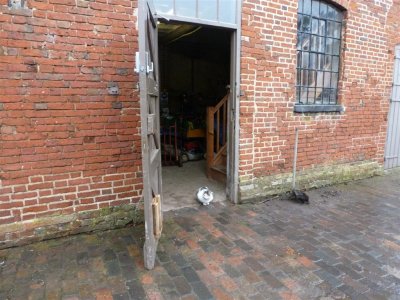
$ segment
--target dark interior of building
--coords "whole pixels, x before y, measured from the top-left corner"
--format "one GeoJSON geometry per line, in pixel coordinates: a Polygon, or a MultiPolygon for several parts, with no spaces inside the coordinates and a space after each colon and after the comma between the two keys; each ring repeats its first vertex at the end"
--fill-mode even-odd
{"type": "MultiPolygon", "coordinates": [[[[219,29],[210,28],[187,24],[159,24],[159,52],[161,87],[160,106],[162,130],[167,130],[171,124],[177,126],[177,133],[182,139],[178,139],[178,152],[184,148],[183,143],[192,142],[191,147],[198,143],[203,149],[205,145],[206,110],[208,106],[214,106],[226,95],[229,82],[230,58],[230,32],[219,29]]],[[[168,163],[165,159],[164,165],[168,163]]]]}
{"type": "Polygon", "coordinates": [[[173,172],[175,180],[178,172],[184,172],[185,179],[189,177],[199,180],[200,176],[206,178],[205,173],[206,163],[205,158],[207,141],[206,134],[207,107],[212,107],[218,104],[228,92],[230,77],[230,45],[231,33],[226,30],[183,23],[177,24],[160,23],[159,28],[159,55],[160,77],[160,115],[162,152],[164,190],[168,189],[168,177],[165,173],[173,172]],[[192,169],[190,174],[185,173],[188,168],[192,169]]]}

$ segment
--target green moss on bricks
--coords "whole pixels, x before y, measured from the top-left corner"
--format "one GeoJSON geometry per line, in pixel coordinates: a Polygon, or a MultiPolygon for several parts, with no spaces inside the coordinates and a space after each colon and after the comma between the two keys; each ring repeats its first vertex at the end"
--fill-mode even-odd
{"type": "Polygon", "coordinates": [[[103,208],[98,211],[100,216],[106,216],[110,214],[111,212],[112,214],[112,208],[110,208],[106,207],[108,208],[103,208]]]}
{"type": "MultiPolygon", "coordinates": [[[[298,187],[302,189],[308,189],[317,188],[329,185],[337,184],[370,177],[383,174],[383,167],[376,162],[372,161],[365,161],[357,163],[324,166],[299,172],[296,177],[298,187]]],[[[240,178],[240,198],[242,202],[254,200],[267,196],[281,194],[291,190],[292,186],[292,173],[287,173],[283,174],[280,174],[258,178],[251,180],[247,178],[240,178]]]]}
{"type": "Polygon", "coordinates": [[[0,241],[0,249],[21,245],[42,240],[55,238],[72,234],[76,234],[86,232],[106,230],[123,227],[131,223],[135,225],[143,223],[144,219],[143,205],[124,205],[116,207],[104,208],[92,211],[75,213],[70,215],[57,215],[46,217],[24,222],[19,222],[11,224],[0,225],[0,236],[4,235],[5,239],[0,241]]]}

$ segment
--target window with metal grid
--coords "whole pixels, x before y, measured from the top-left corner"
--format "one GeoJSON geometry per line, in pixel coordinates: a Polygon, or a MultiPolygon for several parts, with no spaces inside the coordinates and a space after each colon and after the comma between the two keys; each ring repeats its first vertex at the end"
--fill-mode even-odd
{"type": "Polygon", "coordinates": [[[334,6],[324,1],[314,0],[299,0],[298,15],[297,67],[296,94],[296,106],[337,106],[341,42],[342,34],[343,12],[334,6]]]}

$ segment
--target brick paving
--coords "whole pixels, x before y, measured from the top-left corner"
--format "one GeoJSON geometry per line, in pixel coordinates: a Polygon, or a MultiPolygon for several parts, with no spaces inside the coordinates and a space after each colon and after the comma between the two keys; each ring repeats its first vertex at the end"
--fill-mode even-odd
{"type": "Polygon", "coordinates": [[[142,257],[143,227],[132,228],[68,237],[0,251],[0,299],[185,299],[400,299],[400,173],[357,182],[352,184],[309,191],[311,204],[307,206],[280,199],[236,206],[218,204],[207,207],[188,208],[166,214],[164,232],[160,242],[156,267],[151,271],[144,271],[142,257]]]}

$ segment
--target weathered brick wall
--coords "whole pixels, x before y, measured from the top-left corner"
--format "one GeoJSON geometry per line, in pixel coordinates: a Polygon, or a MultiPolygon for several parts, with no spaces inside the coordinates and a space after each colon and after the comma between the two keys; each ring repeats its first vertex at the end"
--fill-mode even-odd
{"type": "MultiPolygon", "coordinates": [[[[137,77],[133,72],[134,54],[137,49],[136,13],[137,1],[125,0],[28,0],[25,9],[9,9],[6,0],[0,0],[0,244],[5,241],[14,244],[20,239],[34,240],[36,236],[56,236],[97,226],[101,228],[122,225],[134,217],[124,206],[138,203],[142,186],[141,175],[139,112],[137,77]],[[121,95],[109,96],[106,89],[112,81],[118,84],[121,95]]],[[[292,167],[294,135],[294,127],[301,129],[298,167],[303,170],[319,170],[315,173],[326,183],[340,181],[330,180],[339,168],[348,180],[365,174],[352,175],[357,170],[370,174],[370,170],[382,164],[386,133],[386,122],[393,69],[393,48],[400,43],[399,26],[400,4],[399,0],[363,1],[339,1],[347,10],[342,57],[339,101],[346,109],[344,113],[294,114],[295,94],[297,1],[243,0],[241,71],[241,89],[244,93],[240,105],[240,181],[249,191],[248,195],[254,195],[254,191],[264,193],[273,186],[286,182],[292,167]],[[346,168],[345,164],[352,164],[358,168],[346,168]]]]}
{"type": "MultiPolygon", "coordinates": [[[[133,71],[135,52],[137,48],[137,38],[135,8],[138,1],[124,0],[27,0],[25,8],[9,9],[7,0],[0,0],[0,225],[58,215],[65,215],[115,206],[137,203],[141,194],[140,111],[136,86],[137,78],[133,71]],[[111,82],[117,83],[121,93],[117,96],[108,95],[107,88],[111,82]]],[[[4,240],[5,231],[0,228],[0,240],[4,240]]],[[[12,237],[8,231],[8,238],[18,238],[18,231],[12,237]]]]}
{"type": "MultiPolygon", "coordinates": [[[[393,5],[390,10],[390,11],[387,12],[387,17],[386,24],[388,40],[388,48],[389,54],[392,58],[393,56],[393,49],[398,45],[400,45],[400,18],[399,20],[400,12],[400,0],[393,0],[393,5]]],[[[393,74],[393,63],[391,67],[389,62],[388,70],[389,74],[393,74]]]]}
{"type": "MultiPolygon", "coordinates": [[[[297,21],[297,1],[281,0],[277,1],[267,0],[261,1],[243,0],[242,28],[241,89],[245,94],[241,99],[240,122],[240,184],[251,191],[260,179],[285,173],[289,179],[293,161],[293,151],[295,127],[300,129],[298,164],[300,170],[311,170],[318,166],[335,166],[345,164],[353,164],[358,165],[362,162],[375,162],[378,167],[383,163],[388,108],[393,72],[393,52],[395,43],[400,43],[399,30],[399,1],[384,0],[380,1],[334,1],[346,9],[342,48],[339,103],[345,107],[345,112],[339,113],[298,114],[293,112],[295,100],[297,21]]],[[[282,177],[276,185],[286,181],[282,177]]]]}

